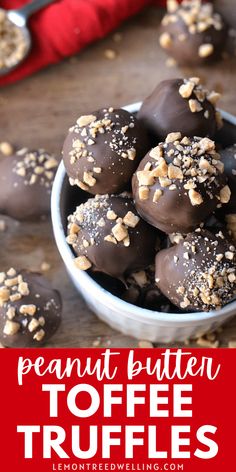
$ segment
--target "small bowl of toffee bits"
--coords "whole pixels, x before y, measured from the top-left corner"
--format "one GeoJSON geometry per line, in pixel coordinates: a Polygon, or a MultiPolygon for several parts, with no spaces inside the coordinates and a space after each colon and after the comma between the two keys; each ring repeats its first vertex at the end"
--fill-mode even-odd
{"type": "Polygon", "coordinates": [[[6,11],[0,8],[0,75],[7,73],[11,69],[15,67],[24,59],[28,52],[30,47],[30,43],[28,34],[26,29],[20,27],[15,24],[9,19],[6,11]]]}

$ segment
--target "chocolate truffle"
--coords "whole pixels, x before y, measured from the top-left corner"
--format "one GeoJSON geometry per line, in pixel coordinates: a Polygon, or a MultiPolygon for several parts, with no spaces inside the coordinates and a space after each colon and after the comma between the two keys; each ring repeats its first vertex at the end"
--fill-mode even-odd
{"type": "Polygon", "coordinates": [[[147,137],[145,132],[134,115],[123,109],[117,109],[110,108],[98,110],[94,112],[90,115],[80,116],[75,124],[69,131],[63,147],[63,158],[66,170],[69,177],[71,185],[77,185],[82,189],[94,195],[99,194],[116,193],[124,190],[141,159],[148,150],[147,137]]]}
{"type": "Polygon", "coordinates": [[[151,95],[145,99],[138,114],[138,117],[146,128],[148,129],[155,139],[164,140],[167,134],[172,132],[179,131],[185,136],[193,137],[194,136],[213,137],[217,131],[217,127],[221,125],[221,118],[219,112],[216,112],[215,105],[220,96],[217,92],[210,92],[201,86],[199,78],[194,77],[189,79],[174,79],[162,81],[155,89],[151,95]]]}
{"type": "Polygon", "coordinates": [[[215,150],[215,143],[207,138],[192,138],[182,137],[179,132],[169,134],[164,143],[161,143],[150,151],[141,162],[133,178],[133,194],[136,208],[139,214],[150,224],[167,233],[187,233],[193,230],[213,212],[217,206],[228,202],[230,198],[230,189],[225,183],[224,166],[215,150]]]}
{"type": "Polygon", "coordinates": [[[176,0],[169,0],[167,3],[167,12],[162,21],[161,34],[159,40],[161,46],[166,52],[169,55],[176,60],[179,65],[186,65],[190,66],[197,65],[206,64],[220,58],[225,45],[227,37],[227,27],[221,15],[215,12],[212,3],[202,3],[201,0],[183,0],[180,6],[176,0]]]}
{"type": "Polygon", "coordinates": [[[158,287],[170,301],[182,309],[189,311],[208,311],[214,309],[219,309],[226,304],[234,299],[236,295],[236,251],[232,243],[225,238],[222,231],[215,235],[206,230],[197,229],[194,233],[190,233],[187,237],[178,244],[168,249],[163,250],[158,253],[156,257],[156,283],[158,287]]]}
{"type": "Polygon", "coordinates": [[[13,155],[0,159],[0,213],[6,214],[11,217],[20,220],[35,219],[47,215],[50,210],[50,198],[53,181],[58,164],[57,160],[53,156],[42,149],[38,150],[29,150],[26,148],[20,150],[13,155]]]}
{"type": "Polygon", "coordinates": [[[124,281],[124,277],[130,273],[147,267],[151,262],[155,254],[155,245],[157,237],[157,232],[143,221],[138,215],[131,199],[126,197],[105,195],[96,197],[89,199],[86,203],[79,205],[73,215],[69,216],[68,235],[67,240],[72,246],[77,256],[74,262],[78,268],[84,270],[91,269],[94,271],[99,271],[124,281]]]}
{"type": "Polygon", "coordinates": [[[0,342],[7,347],[38,347],[45,343],[56,331],[60,323],[62,306],[59,292],[50,287],[49,281],[45,279],[42,275],[24,270],[19,271],[12,268],[9,271],[0,273],[0,342]]]}

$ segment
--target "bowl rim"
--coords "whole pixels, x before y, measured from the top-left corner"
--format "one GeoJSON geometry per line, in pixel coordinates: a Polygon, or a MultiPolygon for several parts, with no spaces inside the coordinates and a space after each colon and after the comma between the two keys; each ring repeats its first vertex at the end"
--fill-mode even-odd
{"type": "MultiPolygon", "coordinates": [[[[236,300],[225,305],[222,309],[203,312],[168,313],[151,310],[134,305],[125,301],[114,295],[100,285],[85,271],[79,270],[74,263],[74,255],[66,240],[61,217],[60,206],[60,201],[61,191],[66,174],[63,159],[58,167],[56,175],[54,180],[51,197],[51,216],[54,235],[58,249],[66,267],[74,280],[78,279],[81,288],[86,292],[90,292],[95,299],[102,297],[102,303],[109,308],[120,312],[120,317],[125,313],[126,318],[145,320],[145,323],[153,323],[153,321],[166,323],[171,322],[177,325],[186,325],[186,323],[193,324],[196,322],[207,321],[211,322],[215,319],[226,316],[236,309],[236,300]]],[[[224,111],[220,110],[224,120],[236,126],[236,117],[224,111]]],[[[142,102],[137,102],[130,105],[122,107],[129,112],[138,112],[142,102]]]]}

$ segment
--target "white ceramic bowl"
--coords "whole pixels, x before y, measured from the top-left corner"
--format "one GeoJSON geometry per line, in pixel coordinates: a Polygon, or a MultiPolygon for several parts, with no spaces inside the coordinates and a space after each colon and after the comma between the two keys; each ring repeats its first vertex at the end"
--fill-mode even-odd
{"type": "MultiPolygon", "coordinates": [[[[57,246],[68,272],[75,286],[85,300],[87,304],[97,316],[112,327],[127,335],[130,335],[139,339],[162,343],[170,343],[176,341],[183,341],[188,338],[202,335],[207,331],[215,329],[236,313],[236,300],[218,311],[191,313],[164,313],[141,308],[128,303],[113,295],[102,287],[90,277],[88,273],[77,269],[74,264],[74,255],[70,247],[66,242],[65,229],[65,214],[64,210],[66,186],[68,187],[68,181],[63,162],[61,162],[56,175],[52,191],[51,210],[53,228],[57,246]]],[[[222,112],[224,120],[227,125],[229,138],[232,142],[236,142],[236,118],[226,112],[222,112]]],[[[137,103],[123,108],[131,112],[137,112],[140,107],[141,103],[137,103]]],[[[225,138],[223,134],[220,138],[224,141],[225,138]]]]}

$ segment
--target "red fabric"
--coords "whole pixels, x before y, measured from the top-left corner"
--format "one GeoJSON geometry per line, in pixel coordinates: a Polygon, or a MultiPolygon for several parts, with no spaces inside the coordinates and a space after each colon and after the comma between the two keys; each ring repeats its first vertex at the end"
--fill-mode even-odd
{"type": "MultiPolygon", "coordinates": [[[[51,4],[32,16],[29,21],[33,42],[33,47],[31,52],[27,59],[15,70],[6,76],[0,77],[0,86],[15,82],[50,64],[56,63],[65,57],[75,54],[88,44],[95,40],[103,37],[118,26],[123,20],[136,13],[143,7],[153,2],[153,0],[59,0],[51,4]]],[[[22,0],[0,0],[0,7],[7,9],[18,8],[29,2],[22,0]]],[[[163,4],[163,0],[159,0],[158,4],[163,4]]]]}

